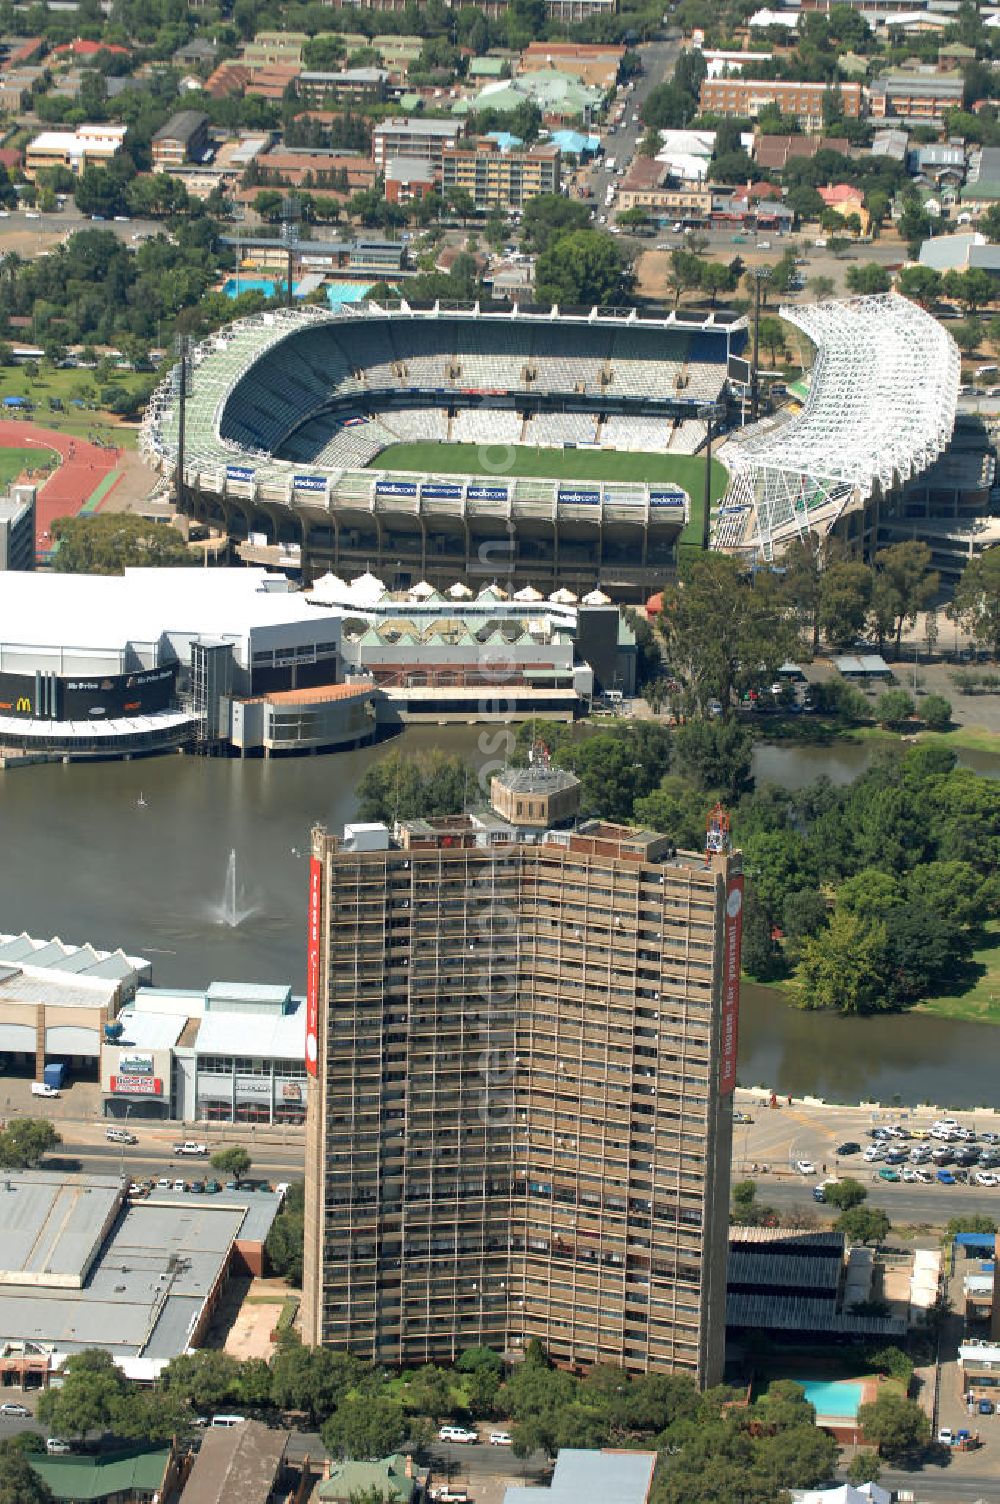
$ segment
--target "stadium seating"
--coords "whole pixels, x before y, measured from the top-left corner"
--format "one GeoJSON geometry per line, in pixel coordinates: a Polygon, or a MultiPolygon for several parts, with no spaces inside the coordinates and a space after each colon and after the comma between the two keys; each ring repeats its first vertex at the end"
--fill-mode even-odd
{"type": "Polygon", "coordinates": [[[651,417],[613,414],[605,418],[600,431],[600,442],[607,447],[621,450],[661,452],[668,448],[673,424],[671,420],[661,417],[651,417]]]}
{"type": "Polygon", "coordinates": [[[521,442],[522,418],[514,410],[483,408],[461,408],[456,412],[451,425],[451,442],[463,442],[487,445],[512,445],[521,442]]]}
{"type": "Polygon", "coordinates": [[[707,440],[707,423],[701,420],[684,420],[677,424],[670,439],[669,452],[677,454],[694,455],[707,440]]]}
{"type": "Polygon", "coordinates": [[[597,423],[596,415],[586,413],[538,412],[527,421],[524,429],[522,442],[530,445],[551,446],[562,446],[566,444],[594,443],[597,423]]]}

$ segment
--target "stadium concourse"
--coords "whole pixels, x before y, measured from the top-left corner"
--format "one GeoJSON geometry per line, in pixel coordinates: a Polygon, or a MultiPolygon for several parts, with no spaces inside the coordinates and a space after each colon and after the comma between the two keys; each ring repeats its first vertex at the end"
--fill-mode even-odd
{"type": "MultiPolygon", "coordinates": [[[[224,528],[245,559],[297,567],[308,581],[327,570],[350,573],[372,568],[402,589],[418,578],[442,586],[460,577],[502,574],[520,585],[610,590],[620,598],[643,599],[673,561],[676,541],[689,516],[689,494],[671,476],[696,475],[699,496],[704,470],[690,458],[707,438],[703,410],[724,392],[728,358],[746,345],[746,320],[729,313],[651,315],[634,310],[522,308],[502,312],[370,302],[330,311],[313,307],[264,313],[234,323],[202,342],[189,357],[182,498],[187,513],[224,528]],[[421,445],[430,462],[424,470],[365,468],[399,444],[421,445]],[[528,477],[516,460],[521,445],[545,446],[547,476],[528,477]],[[479,445],[473,472],[447,462],[446,444],[479,445]]],[[[165,473],[175,474],[179,457],[179,384],[176,370],[155,395],[145,418],[141,446],[165,473]]]]}
{"type": "Polygon", "coordinates": [[[809,534],[824,536],[833,531],[865,551],[873,544],[880,519],[893,512],[894,495],[905,482],[927,470],[949,445],[954,427],[960,377],[960,355],[953,339],[935,318],[897,293],[780,308],[781,317],[805,333],[815,350],[808,395],[800,413],[785,421],[771,417],[728,440],[719,456],[731,474],[728,489],[716,518],[715,545],[729,552],[770,562],[791,539],[809,534]]]}
{"type": "Polygon", "coordinates": [[[100,488],[102,501],[112,487],[103,488],[102,484],[118,464],[119,452],[116,448],[97,446],[79,438],[19,421],[0,421],[0,447],[49,449],[58,452],[61,463],[41,488],[36,498],[35,527],[36,554],[40,561],[52,552],[51,528],[55,518],[77,515],[100,488]]]}

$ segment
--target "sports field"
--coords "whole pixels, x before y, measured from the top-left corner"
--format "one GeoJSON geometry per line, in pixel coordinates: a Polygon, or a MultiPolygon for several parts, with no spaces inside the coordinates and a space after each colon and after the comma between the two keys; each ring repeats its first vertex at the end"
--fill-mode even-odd
{"type": "MultiPolygon", "coordinates": [[[[371,467],[381,470],[435,472],[453,474],[486,474],[500,478],[504,476],[606,481],[674,482],[690,493],[703,493],[705,461],[703,457],[638,452],[457,443],[415,442],[389,446],[371,461],[371,467]]],[[[725,490],[726,471],[713,461],[713,501],[725,490]]]]}
{"type": "Polygon", "coordinates": [[[57,458],[52,450],[42,447],[29,448],[13,447],[1,447],[0,452],[0,488],[6,488],[26,469],[38,470],[47,464],[51,466],[57,458]]]}

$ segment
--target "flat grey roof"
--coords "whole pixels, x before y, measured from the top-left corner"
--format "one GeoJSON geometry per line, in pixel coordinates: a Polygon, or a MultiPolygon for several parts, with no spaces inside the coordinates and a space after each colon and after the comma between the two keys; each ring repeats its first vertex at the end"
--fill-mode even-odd
{"type": "Polygon", "coordinates": [[[0,1285],[82,1285],[102,1233],[121,1198],[120,1182],[114,1177],[87,1176],[68,1182],[65,1176],[38,1171],[0,1174],[0,1225],[4,1230],[0,1243],[0,1285]]]}
{"type": "Polygon", "coordinates": [[[288,1439],[287,1433],[272,1430],[258,1422],[250,1420],[230,1429],[209,1429],[205,1434],[184,1491],[184,1504],[226,1504],[232,1500],[239,1500],[241,1504],[267,1504],[284,1457],[288,1439]]]}
{"type": "Polygon", "coordinates": [[[561,1449],[558,1454],[550,1487],[508,1487],[503,1504],[647,1504],[657,1457],[655,1452],[576,1449],[561,1449]]]}

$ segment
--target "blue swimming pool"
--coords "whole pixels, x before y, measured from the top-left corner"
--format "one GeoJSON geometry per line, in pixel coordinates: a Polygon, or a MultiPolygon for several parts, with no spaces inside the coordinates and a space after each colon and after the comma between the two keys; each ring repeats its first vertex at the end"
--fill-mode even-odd
{"type": "Polygon", "coordinates": [[[374,284],[368,283],[344,282],[332,282],[325,285],[326,298],[332,307],[340,304],[357,302],[364,299],[374,284]]]}
{"type": "Polygon", "coordinates": [[[814,1406],[818,1417],[832,1417],[854,1420],[863,1399],[863,1385],[859,1383],[795,1379],[804,1390],[806,1399],[814,1406]]]}
{"type": "MultiPolygon", "coordinates": [[[[222,289],[226,296],[233,298],[251,291],[259,291],[269,298],[274,297],[277,284],[273,280],[241,276],[240,278],[231,277],[226,281],[222,289]]],[[[293,284],[293,296],[297,294],[298,284],[293,284]]],[[[282,281],[280,287],[283,292],[286,284],[282,281]]]]}

